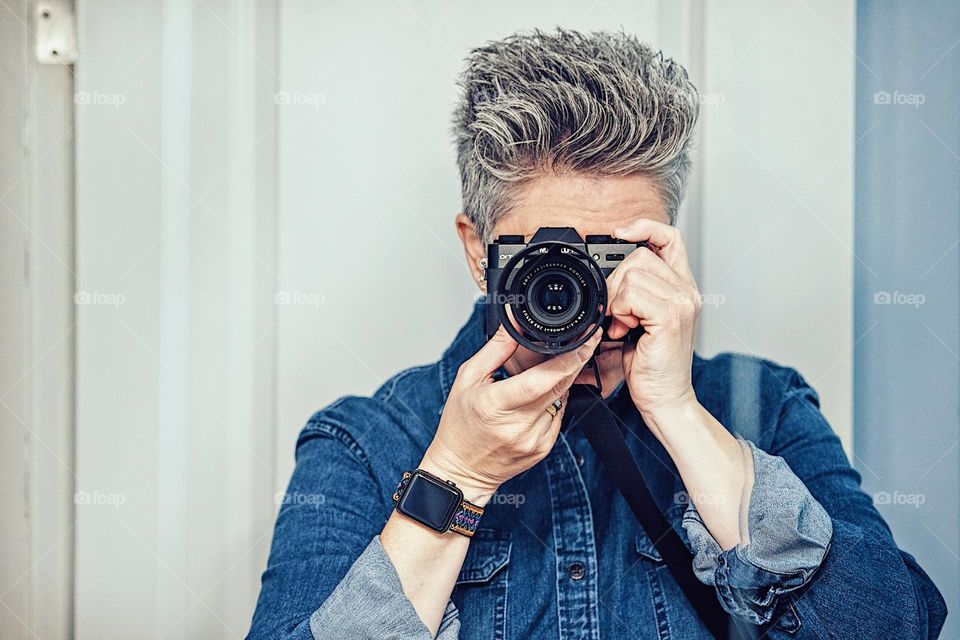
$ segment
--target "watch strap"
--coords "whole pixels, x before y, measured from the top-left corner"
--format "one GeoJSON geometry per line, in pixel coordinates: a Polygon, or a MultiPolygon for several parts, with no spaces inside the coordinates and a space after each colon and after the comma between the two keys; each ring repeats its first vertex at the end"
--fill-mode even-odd
{"type": "MultiPolygon", "coordinates": [[[[449,530],[471,538],[475,534],[481,518],[484,513],[484,508],[476,505],[464,499],[460,503],[455,513],[449,529],[449,530]]],[[[406,471],[403,475],[393,495],[394,504],[398,502],[409,484],[414,472],[412,471],[406,471]]]]}
{"type": "Polygon", "coordinates": [[[484,512],[484,509],[471,503],[466,500],[462,500],[460,506],[455,514],[450,530],[454,531],[468,537],[472,537],[475,533],[479,524],[480,519],[484,512]]]}

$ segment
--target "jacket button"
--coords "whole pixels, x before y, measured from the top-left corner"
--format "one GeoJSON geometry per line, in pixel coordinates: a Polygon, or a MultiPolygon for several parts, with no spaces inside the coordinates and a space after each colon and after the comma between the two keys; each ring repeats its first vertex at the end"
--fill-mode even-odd
{"type": "Polygon", "coordinates": [[[578,466],[582,467],[584,463],[585,460],[583,455],[581,454],[577,454],[576,459],[578,466]]]}
{"type": "Polygon", "coordinates": [[[569,567],[569,573],[571,578],[576,581],[582,580],[585,575],[586,571],[584,564],[580,562],[573,562],[569,567]]]}

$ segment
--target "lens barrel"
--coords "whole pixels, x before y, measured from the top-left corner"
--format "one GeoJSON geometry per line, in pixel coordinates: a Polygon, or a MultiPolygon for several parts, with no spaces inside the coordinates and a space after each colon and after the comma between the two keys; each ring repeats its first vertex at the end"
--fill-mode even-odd
{"type": "Polygon", "coordinates": [[[564,242],[546,242],[529,245],[514,255],[504,268],[496,298],[506,304],[500,304],[501,324],[523,345],[537,353],[556,354],[572,350],[588,340],[604,316],[606,305],[606,285],[603,273],[590,256],[576,245],[564,242]],[[520,330],[516,329],[507,314],[507,306],[520,330]]]}

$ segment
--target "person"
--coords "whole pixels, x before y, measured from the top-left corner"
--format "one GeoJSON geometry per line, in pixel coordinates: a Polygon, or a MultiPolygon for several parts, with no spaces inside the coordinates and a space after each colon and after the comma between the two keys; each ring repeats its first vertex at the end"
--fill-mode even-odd
{"type": "Polygon", "coordinates": [[[438,362],[400,372],[370,397],[344,397],[312,416],[298,439],[289,494],[320,496],[318,500],[291,500],[282,506],[249,638],[541,639],[711,637],[644,531],[578,428],[560,432],[570,386],[595,376],[585,366],[594,354],[606,397],[659,505],[690,550],[695,577],[712,587],[724,610],[764,638],[936,638],[945,620],[945,604],[934,584],[911,555],[899,549],[820,409],[818,395],[797,371],[763,359],[731,353],[705,359],[693,352],[701,300],[675,220],[691,165],[690,148],[698,113],[698,94],[682,67],[624,33],[559,31],[518,34],[473,50],[466,61],[454,129],[463,199],[456,225],[472,277],[484,292],[486,244],[504,233],[530,238],[541,227],[574,227],[580,235],[603,234],[648,245],[630,253],[607,279],[611,325],[576,350],[548,357],[520,345],[502,328],[487,341],[481,303],[438,362]],[[431,511],[451,506],[457,512],[449,531],[431,529],[431,511]],[[463,503],[436,498],[451,482],[462,492],[463,503]],[[622,338],[640,325],[645,331],[634,344],[622,338]]]}

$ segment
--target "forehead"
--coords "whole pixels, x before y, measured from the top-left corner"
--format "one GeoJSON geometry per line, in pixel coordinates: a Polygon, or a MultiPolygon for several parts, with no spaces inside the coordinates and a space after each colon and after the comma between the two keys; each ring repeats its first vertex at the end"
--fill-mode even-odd
{"type": "Polygon", "coordinates": [[[541,226],[573,226],[583,235],[594,233],[604,234],[639,217],[651,218],[668,224],[669,216],[666,205],[653,179],[643,175],[597,177],[571,173],[561,175],[545,174],[517,187],[515,208],[497,223],[494,233],[531,235],[541,226]]]}

